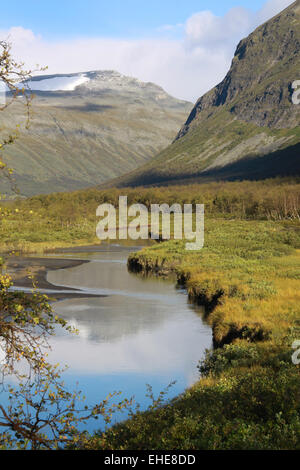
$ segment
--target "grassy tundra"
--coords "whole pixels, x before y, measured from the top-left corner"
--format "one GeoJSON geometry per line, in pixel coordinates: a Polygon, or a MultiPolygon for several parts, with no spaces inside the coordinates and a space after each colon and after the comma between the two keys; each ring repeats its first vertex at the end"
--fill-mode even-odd
{"type": "Polygon", "coordinates": [[[300,339],[300,247],[299,224],[291,222],[224,220],[207,221],[205,248],[200,252],[185,252],[183,242],[172,241],[152,247],[131,255],[128,261],[130,269],[146,274],[152,273],[165,276],[175,272],[179,283],[185,285],[191,300],[205,306],[207,320],[212,326],[215,347],[199,365],[199,381],[191,388],[170,403],[164,405],[158,400],[148,412],[135,414],[128,422],[122,423],[105,433],[99,433],[82,445],[86,448],[99,449],[281,449],[300,449],[300,385],[299,366],[292,362],[293,342],[300,339]]]}
{"type": "Polygon", "coordinates": [[[16,249],[26,252],[41,252],[64,246],[95,243],[96,209],[100,203],[109,202],[117,206],[119,195],[128,194],[128,204],[143,203],[148,207],[153,203],[204,203],[206,207],[205,248],[198,252],[186,252],[184,241],[171,241],[155,245],[130,256],[128,263],[130,269],[144,275],[177,276],[178,283],[186,287],[190,300],[206,307],[206,318],[212,327],[215,349],[209,352],[199,366],[199,381],[191,388],[170,403],[153,399],[153,405],[146,413],[136,412],[127,422],[119,424],[107,431],[88,436],[79,446],[91,449],[300,449],[300,386],[299,365],[293,364],[292,355],[297,358],[292,346],[295,340],[300,340],[300,233],[299,214],[300,186],[297,180],[278,180],[259,182],[218,183],[181,187],[98,190],[94,189],[74,193],[37,196],[30,199],[3,203],[1,212],[6,214],[0,229],[2,251],[16,249]]]}
{"type": "Polygon", "coordinates": [[[199,185],[128,189],[114,189],[102,190],[92,189],[68,193],[60,193],[37,196],[27,199],[17,199],[13,201],[2,201],[0,208],[0,248],[2,252],[17,250],[24,253],[49,251],[59,247],[99,243],[95,236],[96,220],[96,208],[103,203],[110,203],[118,207],[119,195],[128,195],[128,205],[136,203],[144,204],[149,208],[152,203],[166,203],[171,205],[175,203],[196,203],[205,204],[206,218],[249,220],[271,220],[275,221],[286,220],[300,220],[300,179],[275,179],[261,182],[212,183],[199,185]]]}

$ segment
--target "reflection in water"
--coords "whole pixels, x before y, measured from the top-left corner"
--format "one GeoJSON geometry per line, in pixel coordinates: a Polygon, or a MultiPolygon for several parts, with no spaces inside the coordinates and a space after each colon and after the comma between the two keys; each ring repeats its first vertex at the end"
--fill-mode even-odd
{"type": "Polygon", "coordinates": [[[122,390],[126,396],[134,396],[142,406],[146,406],[145,386],[148,382],[157,394],[175,379],[178,384],[172,389],[171,396],[180,393],[197,379],[197,364],[205,349],[211,347],[211,330],[202,320],[200,311],[188,304],[185,293],[175,288],[173,282],[151,279],[144,279],[128,272],[126,262],[129,250],[119,248],[118,251],[72,254],[68,253],[68,257],[88,259],[92,262],[74,268],[48,272],[48,280],[53,284],[66,286],[107,295],[107,297],[75,299],[69,299],[54,304],[55,311],[79,329],[79,336],[68,335],[59,330],[52,340],[53,349],[49,359],[70,366],[67,376],[69,385],[78,382],[89,402],[103,399],[108,393],[117,390],[122,390]]]}

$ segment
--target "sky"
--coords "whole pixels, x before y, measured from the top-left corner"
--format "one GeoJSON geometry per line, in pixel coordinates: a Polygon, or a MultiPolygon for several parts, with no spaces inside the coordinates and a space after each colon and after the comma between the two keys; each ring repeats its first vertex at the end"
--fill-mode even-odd
{"type": "Polygon", "coordinates": [[[72,73],[93,70],[116,70],[121,73],[158,84],[175,97],[193,101],[221,81],[229,68],[237,43],[259,25],[279,12],[293,2],[289,0],[189,0],[182,1],[172,0],[80,0],[54,0],[50,1],[32,0],[22,1],[1,4],[0,27],[0,39],[7,39],[12,43],[14,56],[25,63],[28,68],[34,68],[36,64],[49,67],[47,73],[72,73]]]}

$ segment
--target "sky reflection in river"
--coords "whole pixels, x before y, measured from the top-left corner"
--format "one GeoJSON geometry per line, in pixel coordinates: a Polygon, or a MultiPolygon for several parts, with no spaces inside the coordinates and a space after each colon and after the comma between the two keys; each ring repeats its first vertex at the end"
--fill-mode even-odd
{"type": "Polygon", "coordinates": [[[92,262],[74,268],[49,272],[48,279],[51,283],[105,294],[107,297],[75,299],[68,299],[54,304],[55,311],[80,330],[78,336],[66,334],[61,331],[50,341],[53,348],[49,357],[51,361],[70,366],[66,376],[66,383],[70,385],[78,381],[89,402],[103,399],[110,392],[121,389],[127,397],[134,395],[142,407],[146,407],[148,402],[145,398],[146,383],[152,385],[155,393],[160,393],[172,380],[177,382],[170,392],[170,397],[180,393],[198,378],[197,363],[204,353],[205,349],[211,347],[211,330],[202,320],[200,311],[190,305],[184,292],[176,289],[173,282],[151,279],[147,279],[128,273],[126,263],[129,249],[114,248],[106,252],[67,254],[68,257],[88,259],[92,262]]]}

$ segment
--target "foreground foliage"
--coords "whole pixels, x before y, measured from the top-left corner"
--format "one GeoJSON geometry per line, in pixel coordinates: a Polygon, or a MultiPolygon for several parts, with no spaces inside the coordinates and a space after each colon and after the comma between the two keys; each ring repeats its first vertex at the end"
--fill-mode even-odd
{"type": "MultiPolygon", "coordinates": [[[[68,442],[76,442],[79,438],[78,424],[100,416],[108,423],[114,410],[121,409],[130,403],[126,400],[117,404],[109,405],[109,398],[94,406],[80,406],[81,392],[71,392],[65,388],[58,365],[53,366],[47,361],[48,339],[59,327],[70,329],[64,320],[54,315],[48,297],[39,294],[32,278],[32,291],[29,295],[13,291],[13,282],[11,277],[5,273],[3,260],[1,258],[0,291],[0,391],[1,395],[0,410],[0,449],[63,449],[68,442]]],[[[4,41],[0,41],[0,80],[6,85],[7,91],[6,100],[0,107],[0,111],[5,111],[20,96],[19,102],[25,111],[24,126],[28,128],[31,116],[31,103],[32,95],[26,91],[26,80],[30,79],[32,71],[24,71],[23,64],[15,61],[11,55],[11,45],[4,41]]],[[[17,192],[12,178],[13,170],[8,167],[3,158],[2,150],[15,143],[19,135],[20,123],[13,129],[1,128],[0,151],[0,175],[9,180],[10,185],[17,192]]],[[[1,212],[1,227],[8,227],[13,212],[16,216],[20,210],[11,211],[5,207],[1,212]]]]}
{"type": "Polygon", "coordinates": [[[54,315],[48,297],[35,291],[34,287],[31,295],[11,291],[12,279],[6,275],[0,275],[0,391],[1,395],[0,410],[0,449],[62,449],[69,443],[77,442],[82,434],[76,429],[80,423],[85,423],[90,419],[97,419],[101,416],[105,423],[109,423],[114,410],[125,408],[130,402],[125,400],[110,405],[111,400],[116,394],[109,395],[106,400],[94,406],[85,406],[80,390],[70,391],[65,387],[59,365],[52,365],[47,360],[47,353],[49,349],[48,338],[60,327],[72,331],[64,320],[54,315]]]}
{"type": "MultiPolygon", "coordinates": [[[[164,404],[162,394],[157,400],[150,394],[154,403],[147,412],[132,411],[131,419],[93,436],[78,431],[78,424],[101,415],[108,424],[115,408],[120,409],[131,404],[127,400],[109,408],[107,400],[93,407],[77,408],[79,395],[65,389],[58,366],[53,366],[46,361],[47,338],[58,326],[67,327],[63,320],[53,315],[47,297],[39,295],[34,288],[30,296],[12,292],[12,279],[4,274],[0,276],[0,352],[1,392],[7,395],[0,405],[0,448],[62,449],[67,445],[72,448],[105,449],[300,449],[300,393],[299,366],[292,363],[292,343],[300,337],[299,250],[299,179],[277,180],[263,182],[219,183],[180,187],[127,190],[92,190],[22,199],[1,204],[1,250],[42,251],[56,247],[95,241],[95,213],[98,205],[107,201],[117,206],[119,194],[128,194],[129,204],[140,202],[148,207],[153,203],[204,203],[208,217],[206,247],[199,253],[185,253],[183,242],[170,242],[131,256],[128,266],[133,270],[161,275],[177,274],[178,283],[187,287],[191,301],[205,305],[207,321],[211,324],[216,349],[208,352],[198,369],[203,376],[198,383],[170,403],[164,404]]],[[[0,41],[0,78],[8,85],[10,100],[0,110],[4,111],[17,96],[24,95],[25,113],[25,127],[29,125],[31,97],[18,88],[18,83],[30,78],[31,72],[27,71],[11,57],[9,44],[0,41]]],[[[18,137],[19,127],[19,123],[14,130],[1,129],[0,149],[10,146],[18,137]]],[[[253,126],[233,123],[231,130],[239,140],[252,136],[253,126]]],[[[0,156],[0,172],[11,181],[12,172],[0,156]]],[[[280,137],[292,137],[294,145],[298,142],[299,128],[290,133],[279,131],[280,137]]],[[[295,145],[281,156],[295,158],[299,145],[295,145]]],[[[194,156],[184,139],[178,144],[193,160],[194,156]]],[[[213,121],[223,136],[222,115],[213,121]]],[[[186,160],[177,167],[180,175],[187,164],[186,160]]],[[[203,138],[207,144],[206,130],[202,125],[203,138]]],[[[189,173],[194,174],[195,170],[192,163],[189,173]]]]}
{"type": "MultiPolygon", "coordinates": [[[[153,203],[205,203],[206,216],[205,247],[199,252],[186,253],[184,241],[172,241],[155,245],[129,257],[129,268],[145,275],[176,276],[179,284],[187,288],[190,300],[206,307],[206,319],[212,326],[215,349],[207,352],[207,356],[199,366],[200,380],[191,388],[170,403],[164,401],[164,394],[158,398],[147,412],[133,409],[129,420],[92,436],[77,432],[78,417],[73,397],[58,385],[54,395],[40,396],[43,412],[54,406],[65,404],[62,416],[58,407],[54,430],[56,434],[50,443],[43,434],[44,425],[35,429],[38,440],[33,444],[38,448],[56,448],[67,445],[72,448],[98,449],[300,449],[300,389],[299,366],[292,364],[293,342],[300,339],[300,289],[299,184],[297,180],[277,180],[261,182],[219,183],[186,187],[142,188],[127,190],[89,190],[66,194],[55,194],[2,203],[3,222],[0,227],[3,250],[17,249],[24,252],[48,251],[56,247],[95,243],[96,209],[99,204],[108,202],[117,206],[119,195],[128,194],[128,204],[139,202],[149,207],[153,203]]],[[[17,433],[14,443],[5,441],[4,445],[27,446],[34,441],[23,430],[23,437],[17,433]]],[[[28,419],[19,408],[11,408],[21,420],[34,424],[34,412],[28,419]]],[[[36,411],[37,401],[29,401],[31,409],[36,411]]],[[[101,405],[96,411],[103,415],[107,412],[101,405]]],[[[87,410],[86,417],[94,414],[95,410],[87,410]]],[[[127,407],[130,402],[118,404],[127,407]]],[[[40,392],[46,393],[42,385],[40,392]]]]}
{"type": "MultiPolygon", "coordinates": [[[[223,449],[295,449],[300,447],[299,390],[299,371],[287,361],[283,361],[274,369],[268,364],[264,367],[260,366],[258,360],[256,365],[248,366],[238,366],[238,359],[233,367],[229,365],[228,370],[219,375],[213,371],[185,393],[167,405],[158,407],[145,413],[137,413],[127,422],[119,424],[105,433],[99,433],[82,444],[86,449],[161,450],[197,450],[208,449],[212,450],[223,449]]],[[[226,348],[222,353],[226,354],[226,348]]],[[[218,359],[222,362],[222,356],[218,359]]]]}

